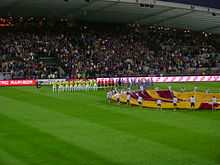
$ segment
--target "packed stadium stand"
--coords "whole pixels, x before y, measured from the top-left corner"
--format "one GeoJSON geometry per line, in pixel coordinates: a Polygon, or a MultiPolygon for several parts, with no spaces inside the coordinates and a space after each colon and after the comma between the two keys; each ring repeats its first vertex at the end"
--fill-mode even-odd
{"type": "Polygon", "coordinates": [[[0,37],[0,48],[2,72],[6,73],[10,72],[13,78],[46,78],[79,77],[83,78],[100,77],[129,76],[158,75],[158,73],[165,75],[176,75],[180,74],[191,75],[207,75],[220,73],[219,67],[220,59],[219,52],[215,39],[217,36],[211,34],[172,29],[158,26],[151,26],[147,27],[136,24],[128,25],[102,25],[81,25],[72,32],[56,31],[58,32],[40,32],[2,31],[0,37]]]}
{"type": "Polygon", "coordinates": [[[0,0],[0,165],[220,165],[220,0],[0,0]]]}

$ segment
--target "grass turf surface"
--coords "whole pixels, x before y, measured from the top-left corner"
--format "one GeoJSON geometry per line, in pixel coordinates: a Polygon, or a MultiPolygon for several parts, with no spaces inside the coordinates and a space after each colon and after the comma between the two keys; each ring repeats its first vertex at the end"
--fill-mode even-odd
{"type": "MultiPolygon", "coordinates": [[[[169,111],[161,112],[123,105],[110,104],[106,103],[105,91],[91,92],[62,93],[59,95],[53,94],[51,88],[44,87],[39,90],[31,87],[15,87],[13,88],[0,88],[0,165],[74,165],[112,165],[172,165],[220,165],[220,111],[213,113],[209,111],[195,112],[183,111],[175,112],[169,111]]],[[[208,88],[212,91],[219,92],[220,83],[184,83],[186,90],[192,90],[195,85],[200,90],[204,90],[208,88]]],[[[183,86],[183,84],[156,84],[161,88],[166,88],[170,85],[177,90],[183,86]]]]}

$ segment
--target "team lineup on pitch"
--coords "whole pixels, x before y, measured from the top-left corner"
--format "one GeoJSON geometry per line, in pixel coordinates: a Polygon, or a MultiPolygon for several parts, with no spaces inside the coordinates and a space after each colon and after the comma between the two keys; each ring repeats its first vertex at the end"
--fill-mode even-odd
{"type": "Polygon", "coordinates": [[[213,111],[219,109],[220,109],[220,106],[219,102],[220,98],[220,94],[219,93],[215,93],[195,92],[197,91],[189,92],[179,92],[171,90],[166,89],[164,90],[157,90],[143,89],[145,90],[133,91],[122,91],[120,92],[116,90],[109,91],[107,94],[107,97],[110,102],[114,101],[118,103],[124,103],[128,104],[132,106],[141,106],[147,108],[156,108],[160,110],[165,109],[172,109],[176,111],[178,109],[189,109],[193,110],[200,109],[212,110],[213,111]]]}
{"type": "Polygon", "coordinates": [[[0,0],[0,165],[220,165],[220,0],[146,0],[0,0]]]}
{"type": "Polygon", "coordinates": [[[96,91],[98,88],[97,84],[95,80],[79,80],[73,81],[74,80],[70,81],[53,82],[52,85],[53,92],[66,92],[83,91],[87,91],[92,90],[96,91]]]}
{"type": "MultiPolygon", "coordinates": [[[[42,86],[41,88],[29,87],[9,87],[1,88],[0,97],[1,106],[0,111],[1,126],[0,143],[1,147],[0,152],[3,157],[0,158],[1,162],[16,162],[15,165],[23,165],[22,161],[30,164],[35,164],[38,162],[48,162],[45,164],[67,164],[70,162],[80,162],[76,164],[90,164],[94,165],[113,164],[126,164],[130,165],[137,164],[156,164],[160,165],[169,164],[217,165],[219,162],[219,149],[220,145],[219,138],[220,115],[218,110],[211,114],[210,111],[198,111],[190,113],[192,111],[163,111],[163,113],[150,108],[142,108],[138,106],[123,105],[115,103],[108,103],[106,100],[106,93],[110,89],[87,90],[81,91],[53,93],[52,86],[42,86]],[[25,153],[35,153],[30,156],[25,153]]],[[[181,92],[183,84],[186,91],[192,91],[196,85],[199,91],[206,91],[207,87],[212,92],[219,93],[219,83],[177,83],[175,84],[154,84],[153,88],[157,87],[164,90],[171,86],[173,90],[181,92]]]]}
{"type": "Polygon", "coordinates": [[[150,82],[140,83],[139,81],[140,89],[138,90],[131,90],[133,84],[127,84],[122,86],[121,82],[115,83],[112,81],[104,83],[100,83],[95,80],[71,80],[69,81],[59,81],[51,83],[53,93],[67,92],[86,91],[96,91],[99,89],[106,89],[106,97],[109,102],[125,103],[134,106],[141,106],[147,108],[154,108],[159,110],[166,109],[172,109],[175,111],[178,109],[189,109],[193,110],[200,109],[212,110],[212,111],[220,109],[220,94],[212,91],[210,92],[208,88],[204,91],[197,91],[199,87],[194,86],[192,91],[185,91],[185,87],[181,87],[181,91],[176,91],[172,90],[172,86],[169,86],[165,89],[160,90],[156,85],[155,89],[150,89],[151,84],[150,82]]]}

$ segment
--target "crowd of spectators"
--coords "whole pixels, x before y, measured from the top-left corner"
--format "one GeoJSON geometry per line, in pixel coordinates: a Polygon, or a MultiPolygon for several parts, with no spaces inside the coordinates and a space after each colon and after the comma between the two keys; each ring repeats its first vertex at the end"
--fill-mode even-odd
{"type": "Polygon", "coordinates": [[[192,32],[188,29],[182,30],[167,27],[155,26],[144,26],[136,24],[128,25],[82,24],[68,30],[46,31],[29,31],[8,29],[0,30],[0,72],[8,73],[14,78],[81,78],[102,77],[125,76],[171,75],[201,75],[220,74],[220,58],[216,40],[219,37],[209,33],[204,33],[192,32]]]}

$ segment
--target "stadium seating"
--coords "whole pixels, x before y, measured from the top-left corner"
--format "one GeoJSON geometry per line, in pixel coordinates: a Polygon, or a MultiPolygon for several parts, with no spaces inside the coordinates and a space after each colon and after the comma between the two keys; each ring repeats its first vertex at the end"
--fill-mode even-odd
{"type": "MultiPolygon", "coordinates": [[[[29,31],[22,31],[22,25],[19,31],[15,27],[9,31],[5,30],[0,30],[0,64],[2,67],[2,72],[10,73],[12,79],[67,78],[85,78],[108,77],[133,76],[143,76],[154,75],[158,76],[165,75],[215,75],[220,73],[219,67],[220,59],[218,54],[219,50],[217,41],[219,37],[217,35],[200,33],[169,28],[158,28],[157,26],[131,25],[110,25],[100,24],[96,25],[90,24],[86,25],[80,24],[70,31],[65,27],[58,29],[54,33],[51,29],[49,32],[43,32],[38,29],[33,32],[29,31]]],[[[162,97],[166,97],[170,98],[169,94],[159,93],[162,97]]],[[[28,22],[25,27],[28,29],[28,22]]]]}

